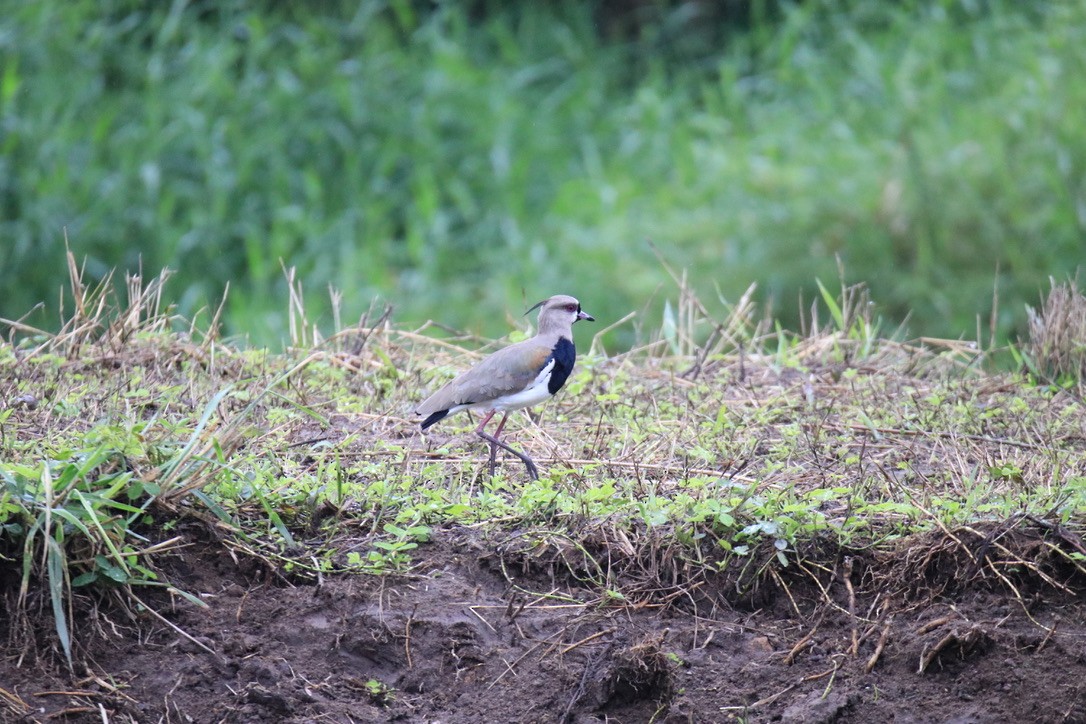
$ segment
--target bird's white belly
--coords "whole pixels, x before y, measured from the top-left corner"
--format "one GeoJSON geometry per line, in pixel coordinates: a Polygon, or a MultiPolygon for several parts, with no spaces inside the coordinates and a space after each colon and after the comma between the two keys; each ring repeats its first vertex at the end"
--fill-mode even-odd
{"type": "Polygon", "coordinates": [[[532,386],[518,393],[501,397],[487,404],[487,409],[492,409],[500,411],[506,411],[515,410],[535,405],[548,399],[552,396],[549,392],[546,381],[541,384],[532,386]]]}

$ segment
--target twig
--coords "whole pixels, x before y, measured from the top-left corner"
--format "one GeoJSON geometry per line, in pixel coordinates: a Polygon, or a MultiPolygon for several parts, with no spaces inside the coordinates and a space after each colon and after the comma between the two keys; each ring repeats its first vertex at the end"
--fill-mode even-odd
{"type": "Polygon", "coordinates": [[[577,687],[574,691],[562,715],[558,720],[564,724],[570,720],[570,716],[573,708],[583,695],[588,677],[595,667],[596,662],[599,658],[597,655],[586,663],[577,687]]]}
{"type": "Polygon", "coordinates": [[[987,633],[979,626],[973,623],[964,635],[960,635],[956,629],[951,631],[933,646],[922,654],[919,667],[918,673],[923,673],[937,656],[945,649],[956,643],[964,654],[985,637],[987,633]]]}
{"type": "Polygon", "coordinates": [[[0,697],[9,702],[9,706],[21,714],[26,714],[29,710],[29,706],[17,695],[12,693],[1,687],[0,688],[0,697]]]}
{"type": "MultiPolygon", "coordinates": [[[[827,605],[832,608],[843,613],[849,613],[846,609],[832,599],[827,588],[822,583],[812,571],[808,570],[804,561],[797,561],[797,567],[808,575],[819,589],[827,605]]],[[[854,617],[866,623],[873,623],[875,622],[865,616],[856,616],[854,617]]],[[[836,574],[831,573],[831,577],[836,574]]]]}
{"type": "Polygon", "coordinates": [[[110,694],[124,699],[133,704],[138,703],[135,699],[125,693],[122,689],[97,675],[92,675],[76,683],[81,686],[91,681],[106,691],[110,694]]]}
{"type": "Polygon", "coordinates": [[[72,715],[86,713],[93,713],[97,711],[96,707],[84,706],[80,706],[76,707],[70,707],[50,713],[45,718],[51,720],[56,719],[62,719],[72,715]]]}
{"type": "Polygon", "coordinates": [[[859,641],[856,613],[856,603],[855,592],[851,580],[851,576],[853,568],[853,558],[847,555],[844,559],[844,566],[843,577],[848,595],[848,602],[851,626],[851,645],[849,654],[852,658],[858,655],[859,641]]]}
{"type": "Polygon", "coordinates": [[[919,627],[916,631],[916,635],[922,635],[931,631],[941,626],[954,620],[957,617],[954,615],[948,615],[928,622],[919,627]]]}
{"type": "Polygon", "coordinates": [[[1047,451],[1047,447],[1031,443],[1003,438],[995,438],[987,436],[944,431],[920,430],[914,430],[895,428],[872,427],[865,425],[851,424],[846,426],[852,430],[874,432],[886,435],[896,435],[914,437],[937,437],[955,440],[962,439],[991,444],[1006,445],[1025,449],[1047,451]]]}
{"type": "Polygon", "coordinates": [[[252,589],[246,589],[240,599],[237,607],[235,615],[235,620],[237,624],[241,622],[242,611],[245,603],[252,589]]]}
{"type": "Polygon", "coordinates": [[[1033,515],[1028,514],[1024,517],[1040,527],[1053,532],[1062,540],[1066,541],[1080,553],[1086,556],[1086,547],[1080,537],[1062,526],[1039,518],[1033,515]]]}
{"type": "Polygon", "coordinates": [[[513,666],[502,657],[501,659],[502,663],[506,665],[507,669],[504,673],[512,673],[514,677],[519,677],[518,673],[511,667],[513,666]]]}
{"type": "Polygon", "coordinates": [[[311,561],[312,560],[317,579],[316,585],[314,593],[320,592],[324,585],[323,573],[320,567],[320,565],[315,556],[310,556],[311,561]]]}
{"type": "Polygon", "coordinates": [[[918,670],[918,673],[923,673],[938,654],[945,648],[959,639],[954,631],[947,633],[947,634],[933,646],[922,653],[918,670]]]}
{"type": "Polygon", "coordinates": [[[598,353],[597,346],[597,342],[601,336],[623,324],[637,315],[636,311],[629,313],[617,321],[602,329],[594,334],[589,349],[589,356],[598,353]]]}
{"type": "Polygon", "coordinates": [[[497,633],[496,629],[481,615],[475,610],[476,606],[467,606],[468,610],[490,629],[492,632],[497,633]]]}
{"type": "Polygon", "coordinates": [[[836,677],[836,674],[841,665],[840,659],[834,659],[834,667],[830,676],[830,679],[820,698],[825,699],[829,694],[836,677]]]}
{"type": "MultiPolygon", "coordinates": [[[[986,557],[986,561],[990,567],[994,566],[994,562],[1009,566],[1023,566],[1028,568],[1041,578],[1049,585],[1066,593],[1072,593],[1072,591],[1063,584],[1052,578],[1033,563],[1029,561],[1021,559],[1006,547],[994,539],[988,543],[1011,560],[1003,561],[994,561],[986,557]]],[[[966,526],[962,528],[968,531],[979,537],[982,537],[979,532],[970,527],[966,526]]]]}
{"type": "Polygon", "coordinates": [[[507,664],[507,669],[503,672],[487,687],[486,691],[488,691],[494,687],[505,675],[511,671],[515,672],[514,668],[523,660],[541,646],[545,642],[539,642],[535,644],[527,651],[519,657],[511,664],[507,664]]]}
{"type": "Polygon", "coordinates": [[[819,620],[812,629],[795,644],[783,660],[784,664],[789,666],[793,664],[797,655],[810,645],[816,632],[823,619],[821,616],[819,620]]]}
{"type": "Polygon", "coordinates": [[[770,704],[801,685],[802,681],[797,682],[788,686],[784,689],[774,694],[752,703],[748,708],[753,709],[770,704]]]}
{"type": "Polygon", "coordinates": [[[585,638],[573,644],[569,645],[562,650],[563,655],[567,654],[574,649],[602,636],[612,633],[617,629],[611,628],[600,631],[585,638]]]}
{"type": "Polygon", "coordinates": [[[817,680],[825,677],[834,675],[840,667],[840,662],[835,660],[833,668],[827,670],[819,673],[806,676],[801,679],[800,682],[804,683],[817,680]]]}
{"type": "Polygon", "coordinates": [[[1056,631],[1060,621],[1057,619],[1049,629],[1046,635],[1037,648],[1034,653],[1040,653],[1045,647],[1056,631]]]}
{"type": "Polygon", "coordinates": [[[417,603],[408,618],[405,624],[405,654],[408,670],[412,669],[413,665],[411,651],[411,628],[414,621],[414,617],[418,607],[417,603]]]}
{"type": "Polygon", "coordinates": [[[869,674],[876,665],[887,643],[894,615],[890,615],[884,625],[875,649],[873,653],[866,663],[864,669],[865,674],[869,674]]]}
{"type": "Polygon", "coordinates": [[[218,652],[201,642],[175,624],[164,617],[145,603],[133,593],[129,592],[129,596],[140,605],[154,617],[180,635],[206,652],[216,657],[219,656],[218,652]]]}
{"type": "Polygon", "coordinates": [[[803,619],[804,617],[788,586],[780,576],[775,569],[770,568],[769,571],[772,576],[785,592],[791,603],[794,610],[799,618],[803,619]]]}

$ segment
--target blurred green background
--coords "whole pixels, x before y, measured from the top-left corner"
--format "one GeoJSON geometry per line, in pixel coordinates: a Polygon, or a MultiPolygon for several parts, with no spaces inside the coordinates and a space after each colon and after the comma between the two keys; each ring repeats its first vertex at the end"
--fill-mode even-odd
{"type": "MultiPolygon", "coordinates": [[[[491,335],[506,332],[505,315],[555,292],[573,293],[604,323],[637,308],[647,329],[675,289],[648,242],[676,269],[689,269],[691,284],[714,311],[754,283],[785,324],[796,324],[798,298],[812,299],[816,278],[835,284],[839,254],[849,281],[867,281],[882,315],[919,335],[975,337],[978,314],[987,319],[998,280],[1000,334],[1011,339],[1024,329],[1024,303],[1036,303],[1049,277],[1074,275],[1086,252],[1086,3],[1005,0],[607,1],[554,3],[378,1],[285,3],[88,0],[0,1],[0,317],[17,318],[44,300],[29,322],[55,328],[58,289],[65,284],[64,235],[93,278],[118,269],[176,270],[165,295],[187,316],[217,303],[229,281],[225,331],[276,347],[286,339],[287,296],[280,260],[297,268],[307,294],[309,316],[331,331],[327,285],[343,290],[343,321],[352,323],[376,296],[395,305],[394,320],[408,327],[432,319],[491,335]]],[[[629,327],[615,335],[614,346],[634,342],[629,327]]]]}

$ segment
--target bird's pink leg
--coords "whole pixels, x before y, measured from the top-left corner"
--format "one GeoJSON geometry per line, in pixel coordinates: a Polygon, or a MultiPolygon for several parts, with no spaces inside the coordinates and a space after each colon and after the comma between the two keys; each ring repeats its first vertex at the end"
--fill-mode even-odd
{"type": "MultiPolygon", "coordinates": [[[[484,416],[477,427],[476,432],[478,434],[483,434],[485,427],[496,413],[496,410],[492,410],[484,416]]],[[[504,418],[503,421],[504,424],[504,418]]]]}
{"type": "Polygon", "coordinates": [[[496,410],[488,413],[477,428],[475,433],[491,443],[491,452],[489,464],[489,472],[493,477],[496,464],[496,448],[500,447],[513,454],[526,464],[531,480],[537,480],[539,476],[535,465],[531,458],[502,442],[498,438],[508,418],[508,412],[505,412],[494,435],[487,434],[484,429],[486,425],[496,412],[496,410]]]}
{"type": "MultiPolygon", "coordinates": [[[[492,477],[496,466],[496,453],[497,447],[495,444],[491,444],[490,458],[489,463],[489,472],[492,477]]],[[[495,439],[499,438],[502,430],[503,429],[508,417],[508,411],[506,411],[500,421],[497,428],[493,434],[495,439]]]]}
{"type": "Polygon", "coordinates": [[[481,437],[490,441],[489,475],[493,476],[496,464],[497,437],[505,423],[507,412],[503,417],[500,423],[496,434],[492,437],[485,432],[485,427],[497,412],[497,410],[492,410],[481,419],[476,429],[476,433],[481,437]]]}

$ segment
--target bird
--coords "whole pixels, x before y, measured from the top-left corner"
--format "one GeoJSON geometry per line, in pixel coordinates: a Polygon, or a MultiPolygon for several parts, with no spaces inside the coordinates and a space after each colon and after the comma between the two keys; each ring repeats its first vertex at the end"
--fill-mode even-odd
{"type": "Polygon", "coordinates": [[[500,440],[509,412],[538,404],[552,397],[563,387],[573,368],[576,355],[572,334],[572,325],[581,320],[595,321],[594,317],[583,311],[577,298],[566,295],[555,295],[532,306],[524,314],[539,309],[537,334],[533,337],[498,350],[432,394],[415,408],[416,415],[424,418],[420,424],[423,432],[449,415],[466,410],[483,414],[475,433],[490,444],[489,472],[493,477],[498,446],[518,457],[525,465],[532,480],[538,480],[538,470],[533,460],[500,440]],[[499,411],[503,414],[493,435],[487,433],[485,428],[499,411]]]}

